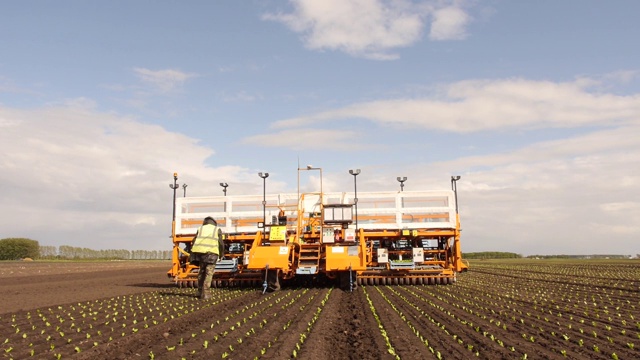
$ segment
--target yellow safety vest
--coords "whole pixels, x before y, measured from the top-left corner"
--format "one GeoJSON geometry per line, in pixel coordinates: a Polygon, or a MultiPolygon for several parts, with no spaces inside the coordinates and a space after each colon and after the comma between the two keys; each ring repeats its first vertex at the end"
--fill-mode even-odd
{"type": "Polygon", "coordinates": [[[213,253],[219,255],[219,248],[218,227],[211,224],[201,226],[198,230],[197,235],[193,245],[191,251],[195,253],[213,253]]]}

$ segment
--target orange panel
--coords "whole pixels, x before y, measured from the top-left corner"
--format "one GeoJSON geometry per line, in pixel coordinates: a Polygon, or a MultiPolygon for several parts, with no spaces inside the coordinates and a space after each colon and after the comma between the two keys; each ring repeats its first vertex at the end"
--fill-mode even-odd
{"type": "Polygon", "coordinates": [[[361,246],[356,245],[352,246],[327,246],[326,251],[326,271],[343,270],[349,270],[349,266],[353,270],[361,271],[366,269],[366,262],[364,258],[365,256],[364,252],[358,251],[361,246]]]}
{"type": "Polygon", "coordinates": [[[289,264],[290,246],[255,246],[251,248],[249,256],[249,262],[247,266],[248,269],[258,270],[265,269],[268,264],[269,269],[282,269],[289,270],[289,264]]]}

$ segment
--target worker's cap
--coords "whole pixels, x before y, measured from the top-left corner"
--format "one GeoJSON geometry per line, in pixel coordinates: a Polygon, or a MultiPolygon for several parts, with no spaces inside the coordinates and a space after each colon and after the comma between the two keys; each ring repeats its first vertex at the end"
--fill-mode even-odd
{"type": "Polygon", "coordinates": [[[217,223],[215,219],[213,217],[209,216],[205,218],[204,221],[205,224],[213,224],[217,225],[217,223]]]}

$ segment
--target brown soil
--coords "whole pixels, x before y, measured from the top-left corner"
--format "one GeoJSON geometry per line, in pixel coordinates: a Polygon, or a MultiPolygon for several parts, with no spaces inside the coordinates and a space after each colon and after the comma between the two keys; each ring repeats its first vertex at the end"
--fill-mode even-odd
{"type": "MultiPolygon", "coordinates": [[[[217,358],[240,359],[423,359],[521,359],[589,358],[604,359],[632,359],[640,357],[634,343],[640,344],[639,324],[640,306],[636,276],[597,287],[598,278],[584,279],[554,275],[550,282],[544,272],[514,272],[486,266],[462,275],[454,285],[361,286],[353,292],[327,287],[285,289],[263,295],[260,289],[213,289],[211,300],[197,300],[194,289],[176,289],[166,278],[167,263],[141,262],[110,265],[106,263],[76,263],[75,273],[70,265],[44,265],[34,262],[35,267],[14,269],[31,276],[6,276],[0,280],[0,358],[155,359],[206,359],[217,358]],[[51,272],[47,275],[37,274],[44,269],[51,272]]],[[[1,263],[0,268],[23,267],[24,263],[1,263]]]]}
{"type": "Polygon", "coordinates": [[[0,262],[0,314],[42,307],[96,299],[117,295],[123,295],[144,292],[152,289],[172,287],[167,280],[166,273],[170,266],[170,262],[166,261],[106,261],[103,262],[0,262]]]}

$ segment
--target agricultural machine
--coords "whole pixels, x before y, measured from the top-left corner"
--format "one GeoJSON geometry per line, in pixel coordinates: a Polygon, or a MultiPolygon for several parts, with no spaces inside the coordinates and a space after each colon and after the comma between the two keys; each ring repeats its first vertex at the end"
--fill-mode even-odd
{"type": "MultiPolygon", "coordinates": [[[[460,235],[456,181],[460,177],[452,177],[452,190],[436,191],[402,191],[387,191],[357,193],[354,174],[354,192],[323,192],[321,184],[319,192],[276,194],[251,195],[227,196],[217,196],[175,198],[176,178],[174,173],[174,206],[172,267],[167,274],[179,287],[197,287],[198,267],[189,263],[188,247],[205,217],[212,216],[224,232],[225,257],[217,262],[212,287],[262,287],[264,291],[279,289],[281,285],[310,285],[335,284],[343,288],[352,289],[358,285],[397,284],[450,284],[456,282],[456,273],[466,271],[467,265],[461,260],[460,235]]],[[[321,168],[298,169],[298,184],[301,170],[319,170],[322,179],[321,168]]],[[[264,181],[269,174],[260,174],[264,181]]]]}

